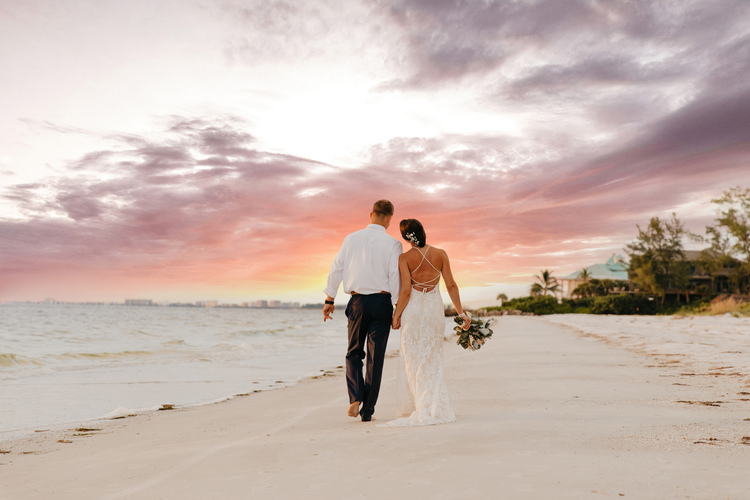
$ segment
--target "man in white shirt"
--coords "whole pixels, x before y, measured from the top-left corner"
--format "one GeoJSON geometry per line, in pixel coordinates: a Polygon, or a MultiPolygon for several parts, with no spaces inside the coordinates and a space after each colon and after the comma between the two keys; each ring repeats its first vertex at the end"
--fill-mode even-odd
{"type": "Polygon", "coordinates": [[[366,422],[371,420],[380,389],[386,346],[390,330],[394,301],[399,297],[400,281],[398,262],[403,249],[400,242],[386,233],[394,213],[393,204],[387,200],[378,200],[370,213],[371,223],[366,228],[350,234],[346,237],[331,266],[325,291],[327,295],[323,311],[325,320],[330,319],[335,308],[334,299],[342,280],[344,292],[351,295],[345,313],[348,320],[348,348],[346,358],[346,374],[350,405],[347,414],[352,417],[360,416],[366,422]],[[365,356],[366,364],[364,378],[362,371],[365,356]]]}

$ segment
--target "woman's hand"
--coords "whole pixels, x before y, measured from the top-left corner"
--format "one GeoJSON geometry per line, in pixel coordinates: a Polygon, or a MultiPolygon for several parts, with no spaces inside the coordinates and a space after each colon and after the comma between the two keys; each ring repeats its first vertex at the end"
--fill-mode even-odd
{"type": "Polygon", "coordinates": [[[395,330],[401,329],[400,328],[401,324],[400,319],[401,319],[399,314],[399,316],[395,316],[395,314],[392,319],[392,323],[391,328],[395,330]]]}
{"type": "Polygon", "coordinates": [[[463,314],[462,312],[463,322],[462,329],[464,330],[468,330],[471,324],[471,319],[469,315],[468,317],[468,314],[464,312],[463,314]]]}

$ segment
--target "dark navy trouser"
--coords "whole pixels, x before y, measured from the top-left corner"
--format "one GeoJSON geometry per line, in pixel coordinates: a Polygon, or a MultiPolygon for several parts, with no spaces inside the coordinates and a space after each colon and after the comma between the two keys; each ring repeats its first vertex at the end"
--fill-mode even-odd
{"type": "Polygon", "coordinates": [[[380,388],[387,341],[389,336],[393,312],[390,294],[375,294],[369,295],[353,294],[347,305],[345,314],[348,319],[348,348],[346,358],[346,378],[350,404],[356,401],[362,402],[361,416],[372,417],[380,388]],[[366,356],[365,374],[363,378],[362,367],[366,356]]]}

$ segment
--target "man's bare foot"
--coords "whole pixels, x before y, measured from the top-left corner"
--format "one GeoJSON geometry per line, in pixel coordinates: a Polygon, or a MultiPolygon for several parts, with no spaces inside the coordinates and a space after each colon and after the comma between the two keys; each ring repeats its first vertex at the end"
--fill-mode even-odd
{"type": "Polygon", "coordinates": [[[356,401],[350,405],[347,412],[347,415],[351,417],[357,417],[359,414],[359,410],[360,402],[356,401]]]}

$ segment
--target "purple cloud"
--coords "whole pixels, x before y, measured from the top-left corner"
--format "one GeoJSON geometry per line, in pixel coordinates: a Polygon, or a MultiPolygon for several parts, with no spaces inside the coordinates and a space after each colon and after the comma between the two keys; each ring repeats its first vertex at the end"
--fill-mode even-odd
{"type": "Polygon", "coordinates": [[[700,75],[704,66],[712,62],[715,51],[747,31],[748,4],[739,0],[720,2],[720,6],[698,2],[688,2],[672,5],[643,1],[602,4],[576,0],[553,0],[510,2],[497,1],[483,2],[405,0],[392,3],[391,12],[394,20],[406,33],[404,40],[411,73],[398,81],[390,82],[388,86],[424,87],[494,71],[529,53],[535,54],[535,60],[548,61],[520,78],[510,77],[509,84],[514,88],[571,84],[584,84],[591,81],[616,83],[622,81],[636,83],[661,80],[687,74],[700,75]],[[642,62],[644,44],[650,44],[655,60],[642,62]]]}
{"type": "Polygon", "coordinates": [[[41,183],[12,185],[1,193],[25,215],[25,221],[0,220],[0,270],[17,284],[31,277],[78,270],[85,275],[104,276],[115,271],[122,278],[167,282],[178,280],[232,284],[267,280],[277,282],[325,272],[343,234],[364,225],[372,201],[386,196],[396,204],[396,218],[417,217],[425,223],[430,241],[447,248],[459,263],[463,278],[472,282],[499,281],[539,265],[573,265],[591,250],[590,241],[600,239],[603,251],[618,250],[634,235],[635,225],[713,188],[715,196],[728,186],[750,181],[745,164],[727,161],[738,155],[747,159],[748,127],[741,122],[748,100],[743,92],[718,102],[696,103],[655,124],[630,146],[585,161],[569,155],[553,160],[519,161],[530,153],[513,149],[515,138],[500,136],[446,136],[430,138],[399,138],[372,147],[363,168],[345,169],[303,158],[253,149],[253,138],[234,122],[178,120],[159,138],[123,138],[119,147],[90,153],[70,163],[66,174],[41,183]],[[680,189],[669,188],[679,178],[680,189]]]}

